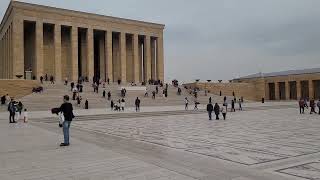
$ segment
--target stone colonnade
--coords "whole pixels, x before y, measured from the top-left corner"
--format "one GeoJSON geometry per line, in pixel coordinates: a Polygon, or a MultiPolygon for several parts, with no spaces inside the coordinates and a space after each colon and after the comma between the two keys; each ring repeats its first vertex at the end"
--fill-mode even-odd
{"type": "Polygon", "coordinates": [[[267,82],[265,90],[266,94],[266,99],[271,100],[294,100],[302,98],[315,99],[319,99],[320,97],[320,79],[308,79],[304,80],[291,80],[271,82],[267,82]]]}
{"type": "Polygon", "coordinates": [[[78,26],[47,23],[43,21],[27,21],[16,16],[5,32],[1,39],[0,46],[1,61],[4,66],[1,69],[1,79],[13,79],[18,78],[18,75],[25,76],[25,71],[32,71],[32,77],[38,79],[46,74],[54,76],[56,80],[62,80],[66,78],[70,80],[77,80],[80,76],[87,77],[90,81],[94,76],[104,80],[116,81],[120,80],[123,82],[145,82],[151,79],[163,81],[164,77],[163,36],[154,36],[143,33],[142,34],[126,32],[121,30],[105,29],[96,29],[89,27],[80,27],[78,26]]]}

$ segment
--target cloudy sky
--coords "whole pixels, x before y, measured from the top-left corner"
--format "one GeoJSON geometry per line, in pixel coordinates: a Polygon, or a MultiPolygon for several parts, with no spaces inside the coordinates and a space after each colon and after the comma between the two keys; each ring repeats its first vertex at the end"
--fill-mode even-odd
{"type": "MultiPolygon", "coordinates": [[[[106,15],[120,17],[166,24],[165,35],[165,69],[166,79],[175,78],[186,81],[197,79],[207,80],[229,79],[253,73],[277,71],[293,69],[320,67],[320,0],[314,0],[201,0],[195,1],[177,0],[80,0],[23,0],[28,2],[106,15]]],[[[0,12],[2,17],[10,0],[0,0],[0,12]]]]}

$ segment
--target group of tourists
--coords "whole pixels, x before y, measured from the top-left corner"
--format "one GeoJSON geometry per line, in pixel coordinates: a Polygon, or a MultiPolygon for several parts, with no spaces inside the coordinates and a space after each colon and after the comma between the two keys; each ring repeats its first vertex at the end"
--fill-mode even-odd
{"type": "MultiPolygon", "coordinates": [[[[48,81],[49,79],[51,84],[55,84],[54,76],[52,75],[48,76],[46,73],[43,78],[43,76],[40,76],[40,81],[42,85],[43,83],[43,81],[48,81]]],[[[34,78],[35,80],[35,77],[34,78]]]]}
{"type": "Polygon", "coordinates": [[[21,101],[16,101],[7,94],[1,97],[1,105],[4,106],[6,105],[9,113],[9,123],[18,123],[16,122],[22,119],[25,124],[28,120],[28,113],[26,108],[24,108],[24,106],[21,101]]]}
{"type": "Polygon", "coordinates": [[[301,98],[298,103],[299,104],[299,108],[300,114],[304,114],[305,113],[305,109],[309,109],[310,106],[310,114],[317,113],[316,110],[316,106],[318,109],[318,113],[320,116],[320,97],[317,103],[316,102],[314,99],[311,99],[309,102],[309,106],[308,103],[308,99],[306,98],[301,98]]]}

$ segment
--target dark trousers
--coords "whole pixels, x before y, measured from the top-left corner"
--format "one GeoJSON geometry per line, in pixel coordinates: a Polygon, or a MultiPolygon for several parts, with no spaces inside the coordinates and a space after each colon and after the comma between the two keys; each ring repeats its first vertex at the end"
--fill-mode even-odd
{"type": "Polygon", "coordinates": [[[300,106],[300,114],[303,114],[304,112],[304,106],[300,106]]]}
{"type": "Polygon", "coordinates": [[[216,120],[219,120],[219,113],[215,113],[216,117],[216,120]]]}
{"type": "Polygon", "coordinates": [[[11,123],[15,122],[15,113],[14,112],[10,112],[9,119],[10,124],[11,123]]]}
{"type": "Polygon", "coordinates": [[[212,111],[208,111],[209,119],[210,120],[212,120],[212,111]]]}
{"type": "Polygon", "coordinates": [[[140,111],[140,105],[136,105],[136,112],[140,111]]]}
{"type": "Polygon", "coordinates": [[[226,113],[222,113],[224,121],[225,119],[226,121],[226,113]]]}

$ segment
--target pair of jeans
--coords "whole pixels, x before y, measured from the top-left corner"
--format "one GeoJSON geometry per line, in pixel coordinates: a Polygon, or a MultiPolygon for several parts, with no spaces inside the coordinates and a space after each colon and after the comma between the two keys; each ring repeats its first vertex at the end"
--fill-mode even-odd
{"type": "Polygon", "coordinates": [[[210,120],[212,120],[212,111],[208,111],[209,119],[210,120]]]}
{"type": "Polygon", "coordinates": [[[69,132],[71,121],[64,121],[63,124],[63,128],[64,142],[65,144],[69,144],[69,132]]]}

